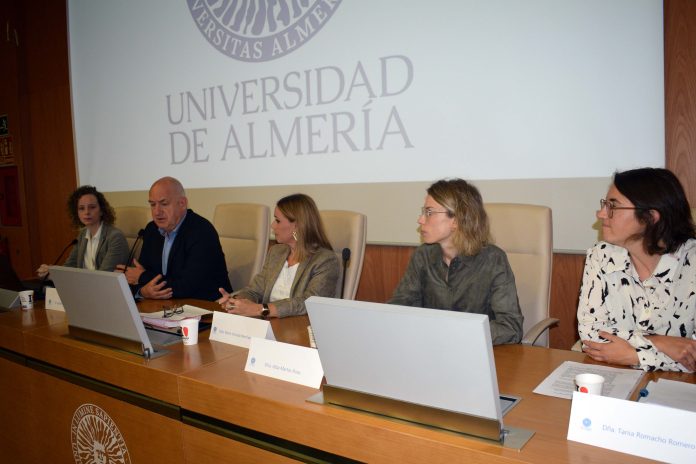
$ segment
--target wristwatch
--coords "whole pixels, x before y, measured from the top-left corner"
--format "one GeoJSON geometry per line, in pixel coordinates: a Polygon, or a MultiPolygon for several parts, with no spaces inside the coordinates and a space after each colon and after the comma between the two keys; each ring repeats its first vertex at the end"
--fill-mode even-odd
{"type": "Polygon", "coordinates": [[[269,316],[270,312],[270,310],[268,306],[268,304],[264,303],[262,305],[261,317],[265,319],[269,316]]]}

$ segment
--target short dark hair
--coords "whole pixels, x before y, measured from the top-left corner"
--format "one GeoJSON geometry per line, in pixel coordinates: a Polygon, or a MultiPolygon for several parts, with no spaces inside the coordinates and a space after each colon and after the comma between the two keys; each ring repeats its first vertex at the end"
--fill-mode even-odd
{"type": "Polygon", "coordinates": [[[89,185],[85,185],[76,189],[70,196],[67,202],[67,210],[73,226],[79,228],[83,226],[79,218],[77,207],[79,199],[85,195],[94,195],[97,199],[102,215],[102,221],[109,225],[113,225],[116,216],[114,210],[108,202],[102,193],[97,190],[96,187],[89,185]]]}
{"type": "Polygon", "coordinates": [[[689,239],[696,238],[690,207],[683,188],[677,177],[669,170],[661,168],[641,168],[614,173],[614,186],[637,208],[634,213],[637,220],[644,225],[643,242],[646,251],[651,254],[659,254],[672,253],[689,239]],[[654,221],[651,210],[657,211],[659,215],[659,221],[654,221]]]}

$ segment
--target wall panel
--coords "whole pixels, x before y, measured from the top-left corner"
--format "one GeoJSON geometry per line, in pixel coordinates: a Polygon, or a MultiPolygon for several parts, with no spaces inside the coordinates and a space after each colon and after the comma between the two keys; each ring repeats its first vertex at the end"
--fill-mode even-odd
{"type": "Polygon", "coordinates": [[[696,205],[696,2],[689,0],[666,0],[664,10],[665,32],[665,107],[666,129],[666,166],[677,174],[685,188],[691,206],[696,205]]]}
{"type": "Polygon", "coordinates": [[[26,142],[22,156],[26,162],[25,183],[31,252],[31,268],[35,269],[40,263],[52,263],[64,246],[74,238],[75,232],[71,227],[65,211],[65,200],[77,186],[69,86],[66,9],[66,1],[51,0],[43,2],[33,1],[21,2],[24,22],[24,38],[22,45],[23,64],[20,73],[23,84],[21,97],[24,116],[23,138],[26,142]]]}

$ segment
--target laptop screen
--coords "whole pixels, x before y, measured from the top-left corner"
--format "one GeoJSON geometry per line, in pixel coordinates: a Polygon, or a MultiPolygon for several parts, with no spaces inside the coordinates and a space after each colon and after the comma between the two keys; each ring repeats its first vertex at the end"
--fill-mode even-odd
{"type": "Polygon", "coordinates": [[[72,335],[82,339],[119,348],[149,357],[154,354],[154,351],[139,314],[133,297],[124,274],[120,273],[97,271],[58,266],[50,266],[50,274],[65,310],[72,335]]]}
{"type": "Polygon", "coordinates": [[[25,288],[12,267],[8,256],[4,254],[0,253],[0,288],[15,291],[23,291],[25,288]]]}
{"type": "Polygon", "coordinates": [[[306,305],[320,357],[328,384],[346,389],[500,421],[502,417],[488,318],[484,315],[318,297],[309,297],[306,305]]]}

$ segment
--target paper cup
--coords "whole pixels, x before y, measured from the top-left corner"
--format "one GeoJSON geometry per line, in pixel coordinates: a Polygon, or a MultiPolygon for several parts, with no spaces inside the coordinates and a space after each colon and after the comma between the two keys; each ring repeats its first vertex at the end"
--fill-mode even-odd
{"type": "Polygon", "coordinates": [[[188,318],[180,321],[180,328],[181,326],[183,345],[196,345],[198,342],[198,332],[199,320],[196,318],[188,318]]]}
{"type": "Polygon", "coordinates": [[[575,377],[576,391],[583,393],[598,395],[602,395],[602,389],[605,378],[601,376],[596,374],[588,373],[582,373],[584,374],[579,374],[575,377]]]}
{"type": "Polygon", "coordinates": [[[19,296],[22,310],[33,309],[34,297],[34,290],[26,290],[19,292],[19,296]]]}

